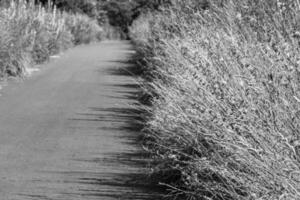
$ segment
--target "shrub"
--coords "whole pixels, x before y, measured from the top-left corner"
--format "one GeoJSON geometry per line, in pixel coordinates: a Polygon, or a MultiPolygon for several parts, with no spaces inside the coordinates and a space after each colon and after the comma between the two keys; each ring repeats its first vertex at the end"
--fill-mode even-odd
{"type": "Polygon", "coordinates": [[[96,20],[93,20],[86,16],[79,14],[69,14],[65,13],[66,23],[67,29],[71,32],[74,37],[73,40],[74,44],[78,44],[89,43],[96,40],[101,39],[101,35],[103,31],[104,30],[100,27],[99,27],[96,20]]]}
{"type": "Polygon", "coordinates": [[[146,145],[155,157],[154,175],[165,185],[171,189],[171,196],[175,199],[231,200],[272,199],[300,199],[300,135],[299,131],[300,117],[300,75],[299,24],[300,10],[298,1],[254,1],[212,0],[204,6],[203,2],[190,0],[173,1],[173,6],[165,7],[161,12],[142,16],[131,26],[132,38],[138,46],[138,50],[142,53],[149,69],[146,75],[152,77],[145,87],[153,96],[152,101],[151,114],[146,125],[146,145]]]}

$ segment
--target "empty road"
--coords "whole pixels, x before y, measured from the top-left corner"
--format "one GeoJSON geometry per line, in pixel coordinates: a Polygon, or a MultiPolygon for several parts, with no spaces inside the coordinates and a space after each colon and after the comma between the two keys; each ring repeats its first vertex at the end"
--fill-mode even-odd
{"type": "Polygon", "coordinates": [[[77,47],[66,52],[59,58],[51,60],[48,64],[42,65],[40,71],[21,81],[10,81],[8,85],[1,90],[0,107],[0,200],[103,200],[128,199],[133,200],[156,199],[158,194],[143,182],[141,182],[146,164],[140,154],[140,148],[135,143],[136,132],[134,122],[140,116],[134,105],[137,103],[135,96],[138,91],[134,79],[124,72],[129,65],[126,61],[133,55],[130,43],[113,41],[77,47]]]}

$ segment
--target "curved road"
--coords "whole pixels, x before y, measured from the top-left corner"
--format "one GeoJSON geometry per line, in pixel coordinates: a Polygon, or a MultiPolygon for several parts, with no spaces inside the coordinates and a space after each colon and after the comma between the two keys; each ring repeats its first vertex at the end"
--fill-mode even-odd
{"type": "Polygon", "coordinates": [[[0,108],[0,200],[7,200],[106,200],[115,199],[130,200],[158,199],[156,193],[149,186],[138,180],[144,178],[143,172],[146,164],[141,156],[139,147],[134,145],[136,135],[134,123],[140,113],[133,107],[136,102],[135,97],[138,90],[133,79],[125,73],[128,66],[126,62],[133,53],[130,44],[125,42],[104,42],[97,44],[77,47],[68,51],[58,59],[53,60],[47,64],[42,66],[41,70],[26,80],[19,82],[13,81],[1,91],[0,108]]]}

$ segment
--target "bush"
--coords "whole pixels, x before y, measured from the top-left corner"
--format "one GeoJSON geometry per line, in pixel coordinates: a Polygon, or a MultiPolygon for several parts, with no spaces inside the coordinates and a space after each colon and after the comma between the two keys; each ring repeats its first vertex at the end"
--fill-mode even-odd
{"type": "Polygon", "coordinates": [[[272,199],[300,200],[300,139],[299,134],[300,114],[300,52],[299,48],[300,30],[299,22],[300,16],[300,9],[296,1],[253,1],[213,0],[206,2],[187,0],[174,1],[172,6],[166,7],[160,12],[141,16],[131,27],[132,38],[138,46],[138,50],[142,53],[147,64],[147,81],[152,80],[144,86],[153,97],[152,102],[151,113],[145,130],[148,148],[153,154],[156,160],[153,175],[172,190],[171,195],[175,199],[231,200],[272,199]]]}
{"type": "Polygon", "coordinates": [[[77,45],[85,43],[83,44],[89,43],[93,41],[101,39],[101,35],[103,31],[103,29],[98,26],[97,21],[93,20],[86,16],[79,14],[69,14],[65,13],[66,22],[67,30],[69,30],[74,37],[73,39],[73,43],[77,45]]]}
{"type": "Polygon", "coordinates": [[[0,75],[3,76],[11,75],[13,76],[22,75],[27,65],[34,63],[41,63],[49,59],[50,55],[56,54],[74,45],[83,42],[87,43],[98,38],[97,37],[102,31],[95,21],[91,20],[87,17],[79,14],[75,15],[59,12],[55,7],[46,9],[40,5],[36,6],[33,2],[27,3],[27,1],[19,0],[21,1],[11,1],[10,6],[0,8],[0,60],[0,75]],[[78,28],[79,24],[86,29],[83,35],[82,30],[78,28]],[[72,20],[77,23],[70,24],[72,20]]]}

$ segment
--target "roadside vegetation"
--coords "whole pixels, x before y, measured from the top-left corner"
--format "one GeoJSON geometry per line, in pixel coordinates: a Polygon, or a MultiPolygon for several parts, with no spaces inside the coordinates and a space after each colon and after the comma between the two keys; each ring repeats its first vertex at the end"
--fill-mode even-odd
{"type": "Polygon", "coordinates": [[[152,176],[169,190],[169,197],[173,199],[208,200],[300,200],[300,48],[300,4],[299,0],[289,1],[212,0],[208,1],[188,0],[175,0],[162,6],[158,10],[144,13],[131,25],[130,32],[138,51],[142,56],[145,82],[144,89],[151,97],[151,105],[144,108],[149,111],[145,131],[145,145],[155,159],[152,176]]]}
{"type": "Polygon", "coordinates": [[[49,59],[49,57],[75,45],[86,43],[102,39],[103,33],[103,29],[98,25],[97,21],[83,14],[62,12],[57,9],[53,4],[49,3],[47,7],[34,4],[34,1],[29,1],[21,0],[15,1],[11,0],[0,8],[0,75],[3,79],[8,76],[19,76],[23,75],[27,66],[43,62],[49,59]]]}
{"type": "Polygon", "coordinates": [[[154,0],[150,1],[144,0],[113,0],[109,1],[103,0],[0,0],[0,79],[10,76],[22,76],[26,70],[27,66],[31,66],[38,63],[42,63],[48,60],[50,56],[56,54],[73,46],[88,43],[105,39],[128,39],[128,28],[134,19],[147,9],[151,9],[155,8],[159,5],[161,0],[154,0]]]}

